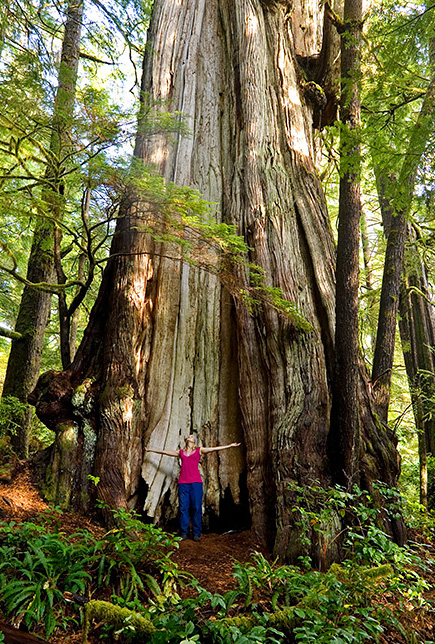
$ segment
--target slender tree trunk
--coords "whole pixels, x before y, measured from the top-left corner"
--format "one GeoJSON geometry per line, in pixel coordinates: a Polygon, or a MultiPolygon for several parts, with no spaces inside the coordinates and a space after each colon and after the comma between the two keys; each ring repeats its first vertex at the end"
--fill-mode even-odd
{"type": "MultiPolygon", "coordinates": [[[[409,148],[399,177],[385,177],[380,168],[375,167],[378,191],[385,232],[388,239],[384,279],[390,278],[390,287],[383,283],[381,304],[379,318],[380,322],[372,377],[379,380],[379,395],[384,416],[388,411],[388,404],[394,346],[395,324],[398,306],[400,335],[418,435],[420,466],[420,501],[426,508],[428,504],[428,485],[427,452],[435,453],[435,417],[432,411],[432,401],[435,391],[435,360],[431,348],[435,340],[435,317],[427,285],[426,269],[419,255],[413,231],[406,222],[406,215],[412,200],[416,173],[429,136],[434,127],[433,113],[435,105],[435,75],[429,84],[419,117],[411,134],[409,148]],[[393,242],[398,229],[398,247],[400,256],[395,259],[394,244],[389,241],[393,229],[393,242]],[[408,258],[403,272],[403,257],[406,241],[408,241],[408,258]],[[396,260],[397,266],[394,275],[392,265],[396,260]]],[[[430,53],[432,68],[434,67],[434,38],[430,42],[430,53]]]]}
{"type": "MultiPolygon", "coordinates": [[[[69,348],[70,356],[71,360],[73,360],[76,351],[77,339],[79,324],[79,310],[77,309],[71,316],[68,311],[70,319],[69,348]]],[[[87,243],[87,236],[89,217],[89,212],[91,196],[91,187],[88,185],[85,190],[82,207],[83,237],[83,244],[87,243]]],[[[87,259],[86,254],[82,252],[78,257],[77,276],[77,281],[83,283],[85,280],[85,272],[87,259]]],[[[76,295],[79,295],[80,291],[80,287],[76,290],[76,295]]]]}
{"type": "Polygon", "coordinates": [[[365,286],[368,292],[374,291],[373,271],[371,266],[370,249],[370,244],[368,230],[367,218],[363,208],[361,211],[360,226],[362,249],[363,251],[364,267],[365,286]]]}
{"type": "MultiPolygon", "coordinates": [[[[50,148],[54,165],[46,168],[43,198],[47,211],[37,218],[28,266],[27,279],[33,283],[53,283],[55,279],[53,244],[54,227],[53,220],[60,220],[63,186],[60,178],[66,149],[70,147],[69,133],[73,116],[83,8],[83,2],[79,0],[71,0],[68,7],[58,79],[58,87],[53,110],[52,133],[50,148]]],[[[15,329],[21,337],[12,341],[3,390],[3,397],[14,396],[21,402],[26,403],[28,395],[34,388],[39,374],[45,330],[49,319],[51,304],[51,294],[25,285],[22,296],[15,329]]],[[[32,410],[30,406],[24,416],[16,419],[16,424],[21,428],[11,439],[13,447],[19,456],[24,457],[28,456],[32,410]]]]}
{"type": "Polygon", "coordinates": [[[372,373],[372,378],[380,416],[385,422],[387,421],[395,340],[395,334],[399,304],[400,290],[409,209],[412,201],[417,171],[430,134],[434,130],[435,75],[429,84],[418,119],[411,133],[408,150],[404,157],[402,165],[390,204],[391,215],[384,266],[378,325],[372,373]]]}
{"type": "MultiPolygon", "coordinates": [[[[420,430],[418,436],[419,463],[420,483],[420,502],[423,507],[427,509],[429,507],[428,498],[428,474],[427,451],[424,431],[420,430]]],[[[416,420],[419,414],[415,414],[416,420]]],[[[418,425],[423,424],[419,422],[418,425]]]]}
{"type": "Polygon", "coordinates": [[[399,316],[399,325],[402,347],[413,407],[419,446],[420,470],[420,501],[426,508],[428,504],[428,482],[427,453],[435,454],[435,418],[433,412],[435,393],[435,358],[432,348],[435,343],[435,317],[427,282],[425,267],[418,253],[415,236],[409,228],[407,254],[400,296],[399,316]]]}
{"type": "Polygon", "coordinates": [[[377,331],[376,326],[377,321],[374,310],[377,302],[377,293],[375,289],[372,266],[370,249],[371,247],[368,230],[367,220],[363,207],[362,210],[360,223],[361,241],[364,263],[364,277],[365,284],[364,301],[365,299],[364,310],[365,315],[364,330],[360,334],[364,334],[364,342],[369,343],[370,349],[370,354],[372,354],[377,331]]]}
{"type": "MultiPolygon", "coordinates": [[[[290,490],[291,483],[307,485],[317,480],[328,486],[334,479],[327,451],[331,404],[330,384],[334,367],[334,245],[324,198],[313,161],[312,104],[308,102],[296,59],[319,56],[324,23],[318,5],[296,5],[290,23],[284,5],[254,0],[184,0],[155,0],[149,34],[142,89],[143,113],[156,105],[184,115],[190,134],[171,138],[148,133],[140,120],[135,156],[158,166],[166,179],[198,188],[216,206],[215,219],[233,224],[250,246],[249,258],[263,268],[271,286],[279,286],[313,326],[309,334],[269,307],[250,313],[244,302],[230,298],[215,277],[176,259],[177,248],[163,247],[143,232],[157,207],[130,194],[122,206],[109,264],[90,321],[71,367],[60,374],[49,373],[42,376],[32,397],[40,417],[58,433],[50,467],[53,495],[57,500],[84,508],[90,498],[85,476],[90,473],[100,477],[97,494],[112,507],[139,507],[156,520],[165,521],[176,516],[176,459],[145,454],[144,446],[176,449],[186,434],[197,431],[203,445],[243,440],[244,450],[229,450],[203,458],[206,519],[227,515],[233,523],[249,509],[252,525],[262,539],[269,540],[281,558],[293,559],[302,553],[294,523],[295,493],[290,490]],[[72,450],[67,482],[58,464],[66,460],[65,436],[72,450]]],[[[387,428],[377,427],[372,416],[367,383],[360,377],[357,391],[364,434],[360,462],[361,480],[368,490],[376,478],[394,486],[399,470],[393,435],[387,428]]],[[[233,276],[242,290],[249,285],[248,269],[240,266],[233,276]]]]}
{"type": "Polygon", "coordinates": [[[333,408],[332,419],[335,428],[330,434],[330,439],[334,444],[331,450],[331,459],[335,467],[337,480],[351,490],[354,484],[359,482],[360,421],[358,388],[359,378],[359,263],[361,204],[360,189],[360,96],[359,81],[361,73],[362,0],[346,0],[344,6],[344,29],[342,34],[341,63],[342,92],[340,110],[342,126],[340,142],[340,184],[338,238],[336,272],[336,327],[335,336],[336,358],[334,378],[333,408]]]}
{"type": "MultiPolygon", "coordinates": [[[[402,348],[413,408],[419,446],[420,468],[420,498],[423,505],[427,506],[428,491],[427,462],[427,451],[434,453],[435,417],[432,411],[432,401],[435,394],[435,358],[432,349],[435,343],[435,316],[429,290],[426,268],[419,254],[416,234],[408,224],[406,231],[406,258],[401,279],[399,306],[399,328],[402,348]]],[[[388,193],[396,183],[394,178],[387,179],[381,175],[380,169],[377,168],[378,191],[384,228],[388,235],[393,208],[388,193]]]]}

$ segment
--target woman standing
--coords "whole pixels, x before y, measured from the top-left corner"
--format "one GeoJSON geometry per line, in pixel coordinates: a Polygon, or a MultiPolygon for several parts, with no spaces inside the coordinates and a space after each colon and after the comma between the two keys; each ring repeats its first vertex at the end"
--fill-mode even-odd
{"type": "Polygon", "coordinates": [[[181,461],[181,469],[178,484],[181,538],[186,540],[190,520],[189,513],[191,508],[193,513],[192,524],[194,541],[200,541],[200,537],[202,529],[202,510],[203,484],[199,469],[199,463],[201,455],[216,451],[240,446],[240,443],[233,443],[225,446],[207,447],[197,447],[197,440],[192,434],[186,437],[184,450],[158,450],[149,448],[145,451],[175,457],[179,457],[181,461]]]}

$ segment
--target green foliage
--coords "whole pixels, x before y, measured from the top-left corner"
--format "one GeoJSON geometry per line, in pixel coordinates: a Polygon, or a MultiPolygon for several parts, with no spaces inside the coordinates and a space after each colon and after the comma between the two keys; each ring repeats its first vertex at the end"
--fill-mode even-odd
{"type": "Polygon", "coordinates": [[[39,420],[35,412],[32,417],[31,431],[29,451],[31,455],[40,451],[50,446],[55,441],[55,432],[51,430],[39,420]]]}
{"type": "Polygon", "coordinates": [[[0,538],[0,601],[8,615],[13,616],[24,612],[26,624],[30,625],[44,621],[47,634],[52,633],[56,625],[64,627],[69,619],[64,614],[63,595],[65,591],[87,595],[99,588],[106,588],[125,602],[157,596],[157,601],[178,600],[176,589],[178,578],[177,566],[170,560],[168,549],[176,547],[176,540],[154,526],[144,525],[136,517],[124,511],[116,513],[116,519],[123,520],[124,528],[112,530],[99,539],[87,530],[80,531],[68,537],[58,529],[61,516],[47,517],[42,526],[29,523],[3,523],[0,538]],[[47,524],[54,521],[54,532],[47,531],[47,524]]]}
{"type": "MultiPolygon", "coordinates": [[[[19,431],[21,426],[20,421],[25,415],[29,411],[30,407],[27,403],[21,403],[15,396],[10,396],[0,399],[0,438],[12,435],[19,431]]],[[[32,451],[45,448],[53,442],[55,434],[39,421],[34,414],[32,418],[31,435],[31,447],[32,451]]],[[[0,457],[1,455],[1,447],[0,449],[0,457]]]]}
{"type": "Polygon", "coordinates": [[[0,437],[8,435],[15,434],[19,428],[19,426],[16,422],[16,418],[24,415],[28,408],[27,403],[21,403],[16,397],[10,396],[9,397],[5,397],[0,400],[0,437]]]}
{"type": "MultiPolygon", "coordinates": [[[[80,552],[76,545],[63,541],[58,534],[50,534],[31,524],[11,524],[2,525],[0,553],[0,574],[1,600],[8,615],[16,615],[24,611],[27,626],[44,621],[47,634],[52,633],[60,616],[60,605],[65,591],[85,593],[86,587],[91,578],[90,573],[85,570],[80,552]]],[[[66,618],[61,619],[61,624],[65,626],[66,618]]]]}
{"type": "MultiPolygon", "coordinates": [[[[2,608],[11,616],[23,611],[29,627],[44,620],[47,633],[51,633],[56,625],[65,627],[68,619],[64,614],[62,596],[65,591],[83,594],[110,593],[112,602],[92,601],[84,629],[89,628],[89,620],[104,612],[106,625],[101,637],[120,637],[127,642],[142,643],[144,638],[154,644],[235,644],[281,644],[291,638],[297,643],[308,644],[312,642],[358,644],[377,639],[386,627],[400,629],[400,611],[425,608],[424,593],[428,587],[420,574],[421,560],[410,548],[400,548],[375,526],[376,513],[368,495],[360,490],[348,495],[340,489],[324,490],[316,484],[304,492],[295,489],[305,510],[301,515],[310,525],[322,525],[333,513],[346,514],[348,510],[360,519],[358,525],[347,531],[345,545],[346,559],[341,565],[335,564],[325,573],[295,566],[283,566],[267,560],[261,553],[254,553],[248,563],[234,562],[234,588],[222,594],[211,592],[201,587],[196,579],[179,572],[169,554],[178,541],[153,526],[141,524],[136,515],[123,510],[116,512],[114,518],[119,526],[98,538],[84,529],[67,538],[59,529],[60,515],[49,514],[40,526],[28,523],[2,525],[0,540],[0,600],[2,608]],[[182,599],[179,592],[180,583],[191,586],[186,598],[182,599]]],[[[397,511],[397,492],[381,486],[376,493],[382,493],[391,513],[397,511]]]]}
{"type": "MultiPolygon", "coordinates": [[[[221,644],[256,642],[260,643],[292,641],[306,643],[319,641],[324,644],[334,641],[356,644],[377,639],[386,626],[400,628],[396,615],[383,604],[402,591],[404,600],[402,610],[409,610],[409,601],[413,595],[414,606],[420,605],[425,585],[421,581],[413,583],[413,589],[403,593],[405,586],[415,571],[405,567],[405,561],[397,559],[393,568],[390,564],[367,568],[350,559],[341,566],[333,565],[328,573],[301,569],[294,566],[280,566],[267,560],[259,553],[254,553],[252,563],[235,563],[234,570],[236,588],[222,595],[209,592],[192,582],[197,591],[197,597],[180,601],[172,606],[166,605],[153,610],[146,609],[145,614],[151,618],[157,629],[151,640],[155,644],[190,639],[221,644]],[[403,576],[400,582],[399,571],[403,576]]],[[[385,550],[385,560],[390,557],[389,545],[385,550]]],[[[386,544],[378,540],[378,546],[383,549],[386,544]]],[[[411,565],[417,565],[414,557],[411,565]]]]}
{"type": "Polygon", "coordinates": [[[97,586],[110,586],[115,593],[126,602],[136,600],[143,594],[152,596],[156,601],[160,602],[176,595],[177,573],[177,567],[171,560],[168,551],[176,546],[177,540],[153,525],[144,525],[136,514],[122,509],[114,512],[114,519],[122,528],[115,528],[104,535],[101,540],[96,540],[87,532],[89,538],[92,543],[93,555],[97,563],[97,586]],[[160,585],[156,580],[155,573],[159,573],[160,585]]]}
{"type": "MultiPolygon", "coordinates": [[[[119,194],[113,187],[113,168],[120,168],[131,153],[130,140],[134,134],[136,105],[139,91],[138,74],[151,4],[148,0],[114,0],[85,6],[85,23],[80,44],[81,59],[74,119],[70,114],[66,126],[68,143],[55,150],[52,145],[54,138],[53,122],[55,89],[52,85],[58,75],[66,6],[50,4],[39,6],[29,0],[2,3],[5,21],[1,30],[0,97],[3,107],[0,119],[0,216],[2,223],[0,237],[0,319],[13,328],[26,269],[34,229],[42,224],[50,228],[54,218],[52,203],[63,206],[62,241],[63,270],[67,278],[67,305],[71,308],[80,287],[87,290],[78,313],[79,341],[98,287],[102,261],[106,261],[119,194]],[[130,72],[126,71],[126,48],[130,54],[130,72]],[[124,90],[134,88],[136,79],[136,93],[124,90]],[[122,108],[117,97],[122,93],[122,108]],[[121,57],[124,71],[120,71],[121,57]]],[[[44,349],[43,368],[59,368],[57,313],[54,309],[44,349]]],[[[2,363],[10,345],[1,339],[2,363]]]]}
{"type": "Polygon", "coordinates": [[[300,539],[303,544],[309,545],[312,532],[321,534],[326,540],[325,552],[340,535],[347,535],[344,541],[345,555],[361,563],[362,557],[357,545],[360,540],[372,554],[372,558],[367,556],[366,564],[372,565],[379,564],[385,560],[388,547],[395,552],[403,552],[377,526],[379,515],[385,514],[393,519],[401,515],[402,505],[399,490],[388,488],[383,482],[374,482],[372,494],[355,486],[350,492],[339,486],[327,489],[317,482],[307,487],[298,486],[295,482],[289,486],[295,497],[295,506],[293,510],[296,525],[301,531],[300,539]],[[383,542],[369,547],[371,539],[375,535],[383,542]],[[380,560],[376,558],[376,547],[380,548],[380,560]],[[335,529],[331,532],[330,528],[335,522],[335,529]]]}

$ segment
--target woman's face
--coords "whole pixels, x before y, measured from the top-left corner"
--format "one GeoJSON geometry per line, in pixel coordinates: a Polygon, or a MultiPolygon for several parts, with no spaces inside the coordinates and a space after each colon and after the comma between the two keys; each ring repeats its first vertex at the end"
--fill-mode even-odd
{"type": "Polygon", "coordinates": [[[185,440],[187,446],[190,447],[194,447],[196,444],[195,438],[192,434],[188,436],[187,436],[185,440]]]}

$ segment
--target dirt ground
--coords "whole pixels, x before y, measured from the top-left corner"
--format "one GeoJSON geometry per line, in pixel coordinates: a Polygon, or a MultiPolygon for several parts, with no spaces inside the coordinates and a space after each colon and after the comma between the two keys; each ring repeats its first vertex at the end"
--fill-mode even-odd
{"type": "Polygon", "coordinates": [[[249,560],[252,552],[259,551],[267,554],[250,531],[225,534],[203,534],[199,543],[188,540],[181,542],[179,550],[172,555],[172,560],[178,564],[179,568],[194,575],[198,580],[201,586],[212,592],[223,593],[231,589],[234,585],[232,574],[234,560],[245,562],[249,560]]]}

